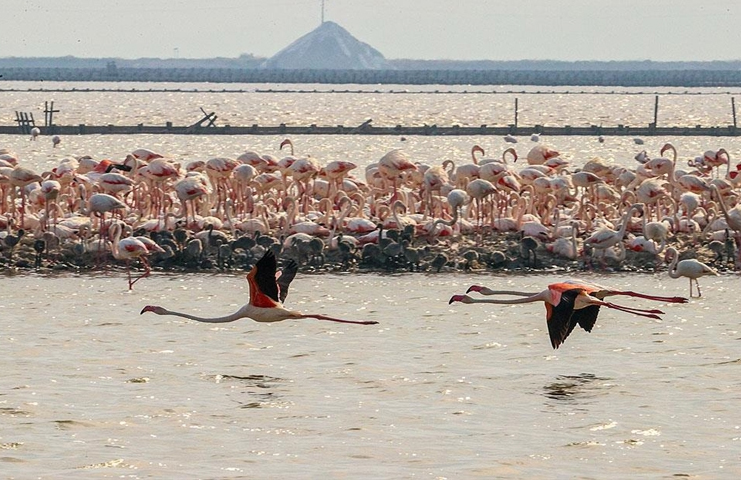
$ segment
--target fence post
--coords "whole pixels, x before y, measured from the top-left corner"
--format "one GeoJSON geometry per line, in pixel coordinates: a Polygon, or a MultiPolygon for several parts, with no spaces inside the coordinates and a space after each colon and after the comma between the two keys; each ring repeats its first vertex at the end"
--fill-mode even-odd
{"type": "Polygon", "coordinates": [[[735,97],[731,97],[732,114],[733,124],[734,130],[737,126],[737,118],[736,114],[735,97]]]}
{"type": "Polygon", "coordinates": [[[658,119],[659,101],[659,97],[657,94],[655,97],[654,114],[654,118],[653,123],[655,129],[658,125],[658,119]]]}

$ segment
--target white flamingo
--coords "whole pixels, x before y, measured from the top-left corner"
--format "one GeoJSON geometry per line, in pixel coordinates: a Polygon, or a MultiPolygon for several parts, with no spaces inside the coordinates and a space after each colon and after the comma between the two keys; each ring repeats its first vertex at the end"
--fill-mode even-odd
{"type": "Polygon", "coordinates": [[[698,297],[702,297],[701,293],[698,278],[707,275],[720,275],[717,271],[705,264],[695,259],[687,259],[679,261],[679,255],[677,251],[674,247],[669,247],[666,252],[665,257],[665,261],[671,261],[668,272],[671,278],[676,278],[685,277],[689,279],[690,291],[690,297],[693,297],[693,279],[697,288],[698,297]]]}

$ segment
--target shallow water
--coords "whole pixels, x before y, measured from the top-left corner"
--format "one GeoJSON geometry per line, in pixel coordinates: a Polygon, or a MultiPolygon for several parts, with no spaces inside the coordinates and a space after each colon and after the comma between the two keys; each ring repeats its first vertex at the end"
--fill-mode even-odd
{"type": "Polygon", "coordinates": [[[659,126],[703,127],[732,125],[732,98],[741,94],[741,88],[587,87],[471,86],[427,85],[228,84],[67,82],[7,82],[0,82],[0,109],[10,120],[15,118],[14,111],[33,112],[38,123],[43,123],[44,101],[54,101],[56,123],[63,125],[138,125],[163,125],[170,120],[176,125],[190,125],[203,117],[200,108],[218,115],[217,124],[238,126],[263,125],[359,125],[370,118],[376,126],[420,125],[505,126],[514,123],[514,104],[518,100],[518,123],[522,126],[580,126],[599,125],[610,127],[619,125],[646,126],[653,121],[655,98],[659,94],[659,126]],[[9,89],[62,89],[68,91],[9,91],[9,89]],[[80,91],[86,89],[117,89],[125,91],[80,91]],[[159,89],[180,90],[164,92],[150,91],[159,89]]]}
{"type": "MultiPolygon", "coordinates": [[[[663,305],[643,300],[618,298],[617,303],[665,310],[662,322],[603,310],[592,334],[575,330],[559,351],[550,349],[542,305],[447,305],[448,298],[474,282],[513,290],[538,291],[561,276],[427,275],[303,275],[296,279],[286,303],[291,307],[345,318],[378,320],[381,324],[367,327],[306,320],[264,325],[245,320],[219,326],[172,317],[137,314],[144,305],[154,304],[205,316],[232,312],[248,300],[247,284],[240,275],[157,275],[140,281],[130,293],[120,274],[78,277],[9,276],[0,280],[5,293],[0,301],[0,346],[7,360],[0,381],[0,460],[5,478],[505,478],[667,478],[682,474],[698,478],[737,478],[741,473],[739,458],[741,394],[739,340],[739,278],[734,275],[701,279],[704,296],[685,305],[663,305]]],[[[661,275],[615,275],[586,277],[604,285],[665,295],[686,294],[687,283],[661,275]]]]}
{"type": "MultiPolygon", "coordinates": [[[[218,113],[218,124],[244,125],[358,125],[372,118],[375,126],[418,125],[505,126],[514,122],[514,101],[519,100],[519,125],[574,126],[605,125],[647,126],[653,119],[654,96],[660,95],[659,126],[724,126],[732,124],[731,99],[741,93],[741,89],[697,88],[692,89],[652,88],[477,86],[256,85],[252,84],[216,85],[212,84],[0,82],[0,114],[6,119],[3,123],[12,125],[16,111],[34,113],[38,124],[43,123],[43,102],[55,100],[56,124],[164,125],[168,121],[185,126],[202,118],[201,108],[218,113]],[[93,88],[203,90],[198,92],[71,92],[7,91],[26,88],[88,89],[93,88]],[[202,91],[227,87],[243,93],[202,91]],[[287,93],[283,90],[317,90],[322,93],[287,93]],[[356,91],[361,93],[330,93],[333,89],[356,91]],[[261,93],[256,90],[275,89],[270,93],[261,93]],[[430,93],[436,90],[455,93],[430,93]]],[[[149,148],[186,164],[192,160],[205,160],[217,156],[236,157],[248,149],[282,158],[287,152],[277,150],[283,136],[239,135],[99,135],[65,136],[57,149],[45,135],[34,143],[25,135],[1,135],[0,147],[13,151],[26,165],[43,170],[55,167],[64,156],[89,156],[121,160],[135,148],[149,148]]],[[[504,149],[513,145],[498,136],[367,136],[307,135],[293,137],[297,155],[310,155],[324,163],[336,160],[349,160],[363,167],[377,160],[392,148],[403,148],[413,160],[434,165],[446,160],[469,164],[472,145],[482,145],[490,157],[499,157],[504,149]]],[[[740,137],[646,137],[643,145],[636,145],[632,137],[608,137],[602,144],[592,137],[541,137],[541,141],[559,150],[561,157],[579,167],[596,156],[619,165],[635,166],[634,155],[645,148],[654,157],[668,140],[678,148],[681,165],[710,149],[726,148],[734,160],[741,149],[740,137]]],[[[523,159],[534,143],[524,137],[514,146],[523,159]]]]}

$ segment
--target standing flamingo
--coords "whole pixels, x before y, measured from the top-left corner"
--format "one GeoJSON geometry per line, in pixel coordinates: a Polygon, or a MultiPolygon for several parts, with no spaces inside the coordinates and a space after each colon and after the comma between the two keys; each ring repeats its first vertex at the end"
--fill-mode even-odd
{"type": "Polygon", "coordinates": [[[196,175],[183,178],[173,185],[182,206],[182,212],[186,221],[186,226],[196,225],[196,210],[195,201],[199,198],[209,194],[206,178],[201,175],[196,175]],[[190,201],[192,213],[192,222],[189,222],[189,216],[188,201],[190,201]]]}
{"type": "Polygon", "coordinates": [[[393,194],[389,200],[389,205],[398,199],[397,184],[403,172],[408,171],[417,171],[417,166],[409,160],[407,156],[403,151],[396,149],[385,154],[378,162],[378,169],[383,178],[392,183],[393,194]]]}
{"type": "Polygon", "coordinates": [[[559,152],[547,146],[542,144],[538,144],[531,149],[528,153],[526,158],[529,165],[541,165],[551,158],[559,157],[560,153],[559,152]]]}
{"type": "Polygon", "coordinates": [[[107,212],[113,212],[116,210],[127,210],[127,205],[116,197],[108,194],[97,193],[90,196],[88,200],[88,211],[91,216],[96,216],[99,220],[99,228],[102,229],[105,223],[105,216],[107,212]]]}
{"type": "Polygon", "coordinates": [[[329,321],[364,325],[377,324],[377,321],[354,321],[335,318],[319,314],[303,314],[299,312],[286,309],[282,304],[287,294],[288,288],[297,271],[298,267],[295,262],[289,263],[278,276],[276,273],[277,269],[277,261],[272,250],[267,250],[263,256],[251,270],[247,276],[250,293],[249,303],[230,315],[218,317],[201,317],[179,312],[171,311],[159,306],[145,306],[140,313],[150,312],[160,315],[173,315],[201,322],[214,323],[222,323],[235,321],[242,318],[249,318],[258,322],[270,323],[290,319],[312,318],[329,321]]]}
{"type": "Polygon", "coordinates": [[[51,204],[54,203],[55,205],[53,209],[54,215],[54,220],[53,224],[56,225],[58,217],[58,210],[56,207],[56,202],[61,190],[61,184],[55,180],[46,180],[41,183],[41,191],[44,198],[45,213],[44,222],[44,229],[45,231],[48,227],[50,212],[52,208],[51,204]]]}
{"type": "Polygon", "coordinates": [[[137,159],[142,160],[146,162],[149,162],[156,159],[163,158],[163,155],[160,154],[148,149],[144,148],[138,148],[131,152],[131,155],[137,159]]]}
{"type": "Polygon", "coordinates": [[[459,219],[459,213],[462,208],[469,200],[469,196],[465,191],[458,189],[452,189],[446,197],[452,211],[452,216],[451,220],[447,221],[443,219],[438,219],[433,222],[430,232],[431,236],[435,236],[436,227],[439,223],[451,227],[457,223],[459,219]]]}
{"type": "Polygon", "coordinates": [[[111,246],[113,257],[117,260],[124,260],[126,261],[129,290],[132,290],[134,283],[143,278],[149,276],[151,268],[146,258],[150,253],[150,248],[154,251],[164,252],[164,249],[158,246],[148,248],[142,241],[136,238],[132,237],[121,238],[122,231],[122,227],[120,223],[116,223],[110,227],[109,233],[113,232],[111,246]],[[139,259],[146,270],[143,274],[132,280],[130,262],[135,259],[139,259]]]}
{"type": "Polygon", "coordinates": [[[679,255],[677,250],[673,247],[669,247],[666,252],[665,257],[665,261],[671,261],[668,272],[671,278],[687,277],[689,279],[690,291],[690,297],[693,297],[693,279],[697,288],[698,297],[702,297],[701,293],[698,278],[707,275],[720,275],[717,271],[705,264],[695,259],[686,259],[679,261],[679,255]]]}
{"type": "Polygon", "coordinates": [[[25,187],[29,184],[42,181],[42,177],[26,167],[16,166],[10,171],[8,176],[10,186],[12,187],[11,194],[12,199],[11,204],[11,213],[15,216],[15,202],[16,186],[20,192],[21,200],[20,217],[20,227],[23,228],[25,227],[24,223],[26,210],[26,200],[25,187]]]}
{"type": "Polygon", "coordinates": [[[720,191],[716,185],[712,185],[711,188],[712,192],[717,196],[720,208],[728,226],[733,231],[737,247],[737,252],[735,262],[737,268],[741,263],[741,242],[741,204],[736,204],[734,207],[730,208],[725,204],[724,198],[720,191]]]}
{"type": "Polygon", "coordinates": [[[496,291],[482,286],[474,285],[468,288],[467,293],[474,291],[486,295],[512,295],[524,298],[499,300],[493,299],[475,299],[467,295],[453,295],[448,304],[455,302],[468,303],[518,304],[544,301],[546,308],[546,319],[552,346],[555,350],[561,345],[577,325],[590,333],[595,323],[601,306],[659,320],[658,314],[664,314],[659,310],[646,310],[627,307],[604,301],[607,296],[623,295],[671,303],[687,303],[687,299],[683,297],[665,297],[648,295],[631,291],[621,291],[579,281],[568,280],[548,285],[546,290],[536,293],[531,293],[512,291],[496,291]]]}
{"type": "Polygon", "coordinates": [[[485,199],[497,191],[496,187],[491,182],[481,179],[475,179],[466,186],[466,193],[475,200],[476,204],[477,220],[478,226],[481,227],[486,214],[484,206],[485,199]]]}
{"type": "Polygon", "coordinates": [[[600,251],[603,261],[605,252],[608,248],[612,247],[623,241],[629,222],[634,211],[643,212],[643,204],[637,203],[630,206],[623,217],[622,224],[619,230],[614,230],[605,226],[594,233],[584,241],[584,245],[600,251]]]}

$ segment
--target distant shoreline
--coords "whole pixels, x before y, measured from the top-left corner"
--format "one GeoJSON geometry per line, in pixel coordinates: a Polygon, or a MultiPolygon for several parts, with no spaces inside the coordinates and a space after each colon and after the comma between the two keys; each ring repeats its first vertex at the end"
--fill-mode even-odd
{"type": "Polygon", "coordinates": [[[639,69],[635,70],[593,69],[530,69],[489,69],[345,70],[271,70],[255,68],[140,68],[120,67],[112,62],[101,68],[46,67],[10,66],[0,58],[0,81],[137,82],[279,84],[349,84],[404,85],[479,85],[566,86],[663,87],[741,87],[741,68],[730,68],[724,63],[725,69],[696,68],[678,69],[639,69]]]}

